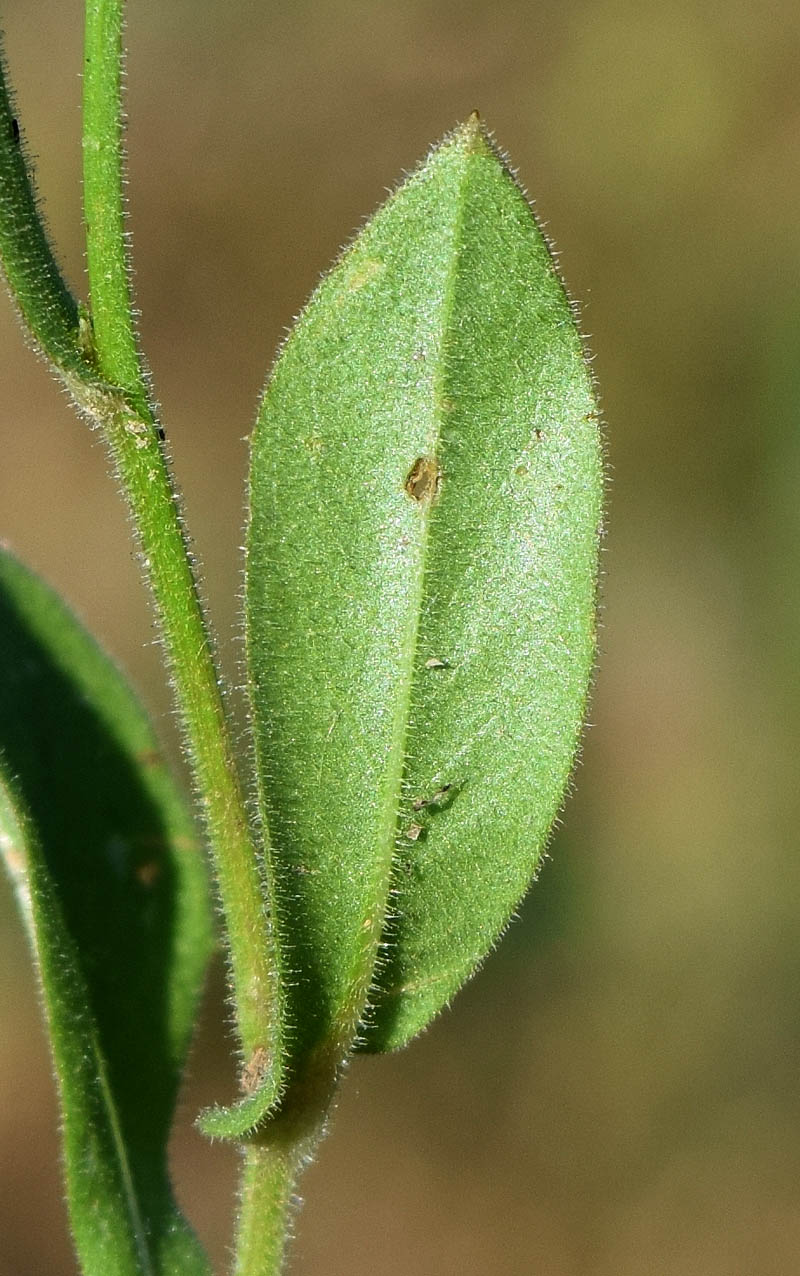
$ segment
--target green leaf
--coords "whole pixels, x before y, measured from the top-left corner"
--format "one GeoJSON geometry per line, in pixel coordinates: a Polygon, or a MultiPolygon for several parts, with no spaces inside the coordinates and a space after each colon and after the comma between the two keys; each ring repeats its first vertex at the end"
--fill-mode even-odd
{"type": "Polygon", "coordinates": [[[530,206],[475,116],[441,144],[375,215],[317,290],[288,340],[267,388],[253,441],[247,591],[248,659],[262,800],[272,835],[282,940],[294,978],[289,1007],[297,1069],[310,1052],[351,1045],[360,1030],[362,1048],[381,1051],[400,1045],[425,1026],[492,947],[535,872],[573,765],[593,659],[596,572],[603,468],[592,387],[572,311],[530,206]]]}
{"type": "Polygon", "coordinates": [[[255,1133],[260,1125],[270,1114],[280,1101],[282,1076],[272,1065],[272,1061],[267,1051],[257,1051],[243,1070],[243,1081],[248,1086],[255,1084],[253,1092],[228,1106],[215,1105],[203,1110],[195,1121],[199,1130],[208,1137],[247,1142],[247,1136],[255,1133]],[[253,1077],[252,1084],[250,1080],[251,1072],[253,1077]]]}
{"type": "Polygon", "coordinates": [[[81,324],[79,307],[61,273],[48,237],[30,166],[26,159],[24,138],[6,73],[2,39],[0,35],[0,263],[13,298],[32,335],[45,354],[67,378],[91,375],[90,361],[81,346],[81,324]]]}
{"type": "Polygon", "coordinates": [[[190,814],[165,765],[147,717],[120,674],[51,590],[5,551],[0,551],[0,847],[15,884],[37,959],[62,1107],[68,1203],[77,1250],[86,1276],[199,1276],[209,1271],[206,1258],[173,1201],[168,1180],[166,1148],[180,1078],[212,940],[206,876],[190,814]]]}

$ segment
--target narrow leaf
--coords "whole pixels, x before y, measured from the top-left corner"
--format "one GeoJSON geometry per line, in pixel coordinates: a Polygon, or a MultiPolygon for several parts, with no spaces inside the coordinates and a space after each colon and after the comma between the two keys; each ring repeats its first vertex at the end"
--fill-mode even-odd
{"type": "Polygon", "coordinates": [[[0,34],[0,263],[11,293],[30,332],[44,353],[66,377],[82,377],[92,374],[85,351],[81,347],[81,324],[78,304],[71,294],[58,266],[40,210],[31,167],[26,159],[23,133],[16,113],[5,67],[5,59],[0,34]]]}
{"type": "Polygon", "coordinates": [[[180,1076],[212,942],[205,870],[189,813],[161,757],[147,717],[118,671],[53,593],[8,553],[0,550],[0,847],[15,884],[37,959],[62,1107],[68,1204],[78,1254],[86,1276],[201,1276],[209,1271],[205,1257],[171,1197],[166,1162],[166,1150],[180,1076]]]}
{"type": "Polygon", "coordinates": [[[535,872],[573,764],[593,658],[595,586],[602,471],[593,389],[570,306],[530,207],[475,116],[439,146],[372,219],[317,290],[286,344],[267,388],[253,441],[247,593],[248,655],[262,801],[271,826],[283,942],[295,979],[290,1006],[297,1069],[311,1051],[352,1045],[359,1030],[366,1049],[393,1049],[424,1027],[493,945],[535,872]]]}
{"type": "Polygon", "coordinates": [[[241,1072],[241,1082],[246,1091],[244,1097],[228,1106],[216,1105],[202,1111],[195,1122],[197,1126],[207,1137],[231,1140],[246,1140],[270,1114],[280,1100],[282,1079],[279,1070],[274,1067],[270,1055],[265,1051],[256,1051],[241,1072]]]}

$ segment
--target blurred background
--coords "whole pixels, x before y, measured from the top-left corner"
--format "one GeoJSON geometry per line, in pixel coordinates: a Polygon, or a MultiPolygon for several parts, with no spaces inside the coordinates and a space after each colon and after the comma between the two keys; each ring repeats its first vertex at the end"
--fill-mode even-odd
{"type": "MultiPolygon", "coordinates": [[[[285,329],[342,242],[437,137],[478,106],[515,163],[557,245],[568,287],[581,304],[608,425],[610,479],[599,673],[577,784],[542,876],[500,949],[437,1026],[400,1056],[355,1061],[344,1087],[332,1134],[304,1183],[293,1270],[299,1276],[478,1276],[785,1276],[800,1269],[798,786],[800,615],[800,357],[799,6],[791,0],[497,0],[492,6],[472,0],[293,0],[130,0],[128,23],[130,204],[141,326],[228,670],[236,678],[245,442],[266,370],[285,329]]],[[[139,684],[173,753],[176,737],[152,624],[105,456],[23,341],[7,305],[0,307],[0,534],[67,596],[139,684]]],[[[28,954],[5,882],[0,888],[0,1276],[72,1276],[55,1140],[57,1112],[28,954]]],[[[5,0],[3,18],[11,73],[49,217],[68,276],[83,294],[79,177],[80,0],[5,0]]],[[[220,970],[213,975],[172,1151],[180,1195],[221,1271],[230,1242],[235,1155],[204,1143],[190,1125],[197,1108],[230,1087],[220,970]]]]}

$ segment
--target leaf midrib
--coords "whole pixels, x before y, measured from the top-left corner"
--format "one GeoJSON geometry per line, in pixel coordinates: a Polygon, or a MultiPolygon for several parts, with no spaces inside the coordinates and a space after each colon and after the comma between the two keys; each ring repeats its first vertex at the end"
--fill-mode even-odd
{"type": "MultiPolygon", "coordinates": [[[[418,511],[423,522],[419,539],[412,602],[401,664],[402,688],[397,698],[387,770],[387,781],[379,843],[383,848],[384,871],[380,889],[370,920],[372,924],[371,941],[361,952],[353,967],[349,987],[357,994],[347,998],[347,1005],[356,1007],[353,1017],[336,1025],[343,1053],[350,1049],[357,1024],[363,1016],[372,981],[377,951],[384,929],[402,811],[401,803],[408,762],[406,749],[409,733],[409,721],[417,670],[420,626],[424,600],[431,523],[437,501],[436,497],[418,511]]],[[[447,346],[459,273],[461,234],[466,206],[470,164],[475,155],[471,136],[466,135],[460,143],[464,150],[458,197],[452,219],[450,262],[442,292],[440,334],[432,391],[432,418],[435,429],[433,453],[437,460],[441,442],[447,346]]]]}

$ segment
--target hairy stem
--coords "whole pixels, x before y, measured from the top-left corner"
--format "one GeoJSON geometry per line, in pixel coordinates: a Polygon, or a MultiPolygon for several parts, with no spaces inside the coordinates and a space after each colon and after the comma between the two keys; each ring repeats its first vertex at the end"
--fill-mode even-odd
{"type": "Polygon", "coordinates": [[[258,1050],[274,1053],[277,1022],[271,936],[265,907],[264,884],[234,760],[220,686],[178,508],[162,446],[163,436],[150,401],[134,328],[124,226],[121,96],[121,48],[122,0],[87,0],[84,81],[84,192],[93,348],[100,375],[123,393],[120,409],[100,416],[134,520],[161,625],[196,782],[205,813],[227,926],[239,1034],[247,1056],[258,1050]]]}
{"type": "Polygon", "coordinates": [[[84,208],[94,350],[100,371],[134,403],[145,418],[150,416],[148,396],[134,325],[125,235],[125,213],[122,183],[123,165],[121,102],[123,0],[86,0],[83,95],[84,208]]]}
{"type": "Polygon", "coordinates": [[[299,1164],[290,1151],[278,1144],[249,1146],[245,1151],[240,1194],[240,1211],[237,1228],[235,1276],[278,1276],[283,1271],[286,1246],[290,1230],[290,1214],[293,1188],[299,1164]]]}
{"type": "Polygon", "coordinates": [[[126,260],[123,217],[120,88],[121,0],[87,0],[84,170],[92,321],[74,299],[58,267],[37,203],[33,180],[23,153],[21,130],[0,63],[0,253],[6,277],[26,328],[72,394],[80,410],[103,432],[130,508],[144,568],[153,593],[190,762],[211,845],[227,929],[238,1032],[246,1057],[260,1054],[278,1060],[280,1021],[271,925],[266,907],[262,862],[257,853],[236,766],[215,663],[163,447],[163,435],[152,406],[136,344],[126,260]]]}

